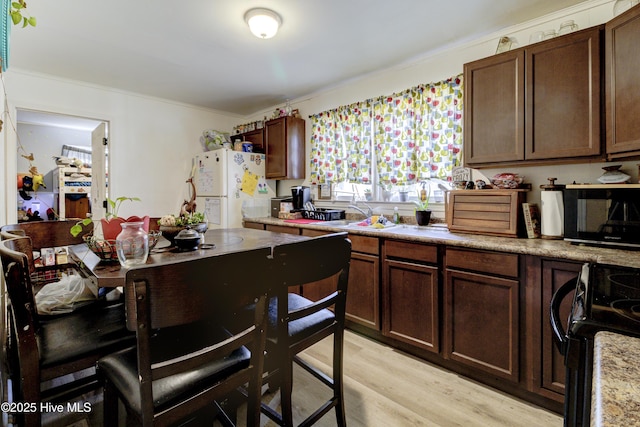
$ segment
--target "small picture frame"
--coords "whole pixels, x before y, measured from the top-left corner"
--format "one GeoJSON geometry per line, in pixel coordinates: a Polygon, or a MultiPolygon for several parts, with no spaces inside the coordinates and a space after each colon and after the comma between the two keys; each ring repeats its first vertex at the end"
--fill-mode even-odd
{"type": "Polygon", "coordinates": [[[318,199],[321,200],[331,200],[331,184],[319,184],[317,187],[318,195],[318,199]]]}

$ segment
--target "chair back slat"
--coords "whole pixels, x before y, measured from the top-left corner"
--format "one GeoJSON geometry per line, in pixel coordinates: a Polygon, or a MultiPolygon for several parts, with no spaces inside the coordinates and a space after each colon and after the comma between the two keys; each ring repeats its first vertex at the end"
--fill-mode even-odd
{"type": "Polygon", "coordinates": [[[350,258],[351,246],[347,232],[319,236],[308,240],[274,246],[273,254],[275,274],[281,285],[287,287],[315,282],[332,276],[345,268],[345,259],[347,264],[350,258]]]}
{"type": "Polygon", "coordinates": [[[228,310],[253,302],[250,293],[240,293],[237,288],[245,286],[258,278],[263,286],[266,286],[270,251],[268,248],[192,260],[157,266],[147,265],[130,269],[126,275],[125,297],[127,301],[127,327],[133,331],[137,330],[135,313],[134,282],[142,280],[146,282],[149,289],[150,324],[152,329],[183,325],[208,317],[223,318],[228,310]],[[223,300],[228,302],[227,307],[221,307],[216,302],[223,300]],[[212,305],[218,307],[216,312],[211,312],[212,305]]]}
{"type": "MultiPolygon", "coordinates": [[[[279,301],[286,301],[288,288],[292,286],[302,286],[304,295],[304,287],[320,281],[330,280],[333,285],[334,292],[317,301],[310,301],[309,305],[301,308],[291,309],[285,304],[278,303],[278,318],[280,323],[284,324],[313,314],[327,308],[332,308],[336,314],[336,321],[343,324],[346,306],[346,296],[350,263],[351,249],[351,243],[346,232],[318,236],[308,240],[274,246],[273,257],[274,263],[273,270],[274,286],[273,293],[277,296],[279,301]]],[[[288,334],[286,328],[278,328],[278,335],[288,334]]]]}
{"type": "MultiPolygon", "coordinates": [[[[245,345],[259,341],[258,348],[263,349],[266,335],[265,328],[255,329],[255,323],[264,324],[266,320],[266,296],[268,285],[266,278],[271,252],[269,248],[229,254],[164,265],[148,265],[132,268],[126,274],[127,321],[129,328],[136,331],[139,381],[144,414],[153,414],[153,403],[152,381],[194,369],[214,360],[222,360],[233,351],[245,345]],[[188,348],[180,348],[180,339],[176,340],[176,350],[167,352],[154,346],[155,330],[166,347],[166,336],[171,337],[175,330],[182,331],[189,327],[189,341],[208,329],[212,330],[223,324],[228,330],[228,334],[216,341],[199,346],[188,344],[188,348]],[[256,307],[253,311],[248,311],[247,306],[256,307]]],[[[238,373],[241,383],[248,381],[251,370],[256,369],[262,373],[262,350],[252,353],[250,366],[238,373]]]]}
{"type": "Polygon", "coordinates": [[[31,274],[35,272],[35,265],[33,253],[33,247],[32,242],[30,237],[26,236],[22,230],[16,230],[12,231],[0,231],[0,240],[13,240],[9,245],[10,248],[16,251],[24,253],[27,257],[29,273],[31,274]],[[18,240],[17,237],[21,237],[18,240]]]}
{"type": "Polygon", "coordinates": [[[27,236],[31,237],[33,246],[37,250],[44,248],[48,248],[73,245],[83,243],[83,235],[88,234],[93,230],[93,224],[88,225],[83,227],[83,232],[79,235],[74,237],[70,232],[71,227],[79,221],[75,220],[47,221],[38,221],[4,225],[0,229],[0,231],[14,233],[22,232],[27,236]]]}

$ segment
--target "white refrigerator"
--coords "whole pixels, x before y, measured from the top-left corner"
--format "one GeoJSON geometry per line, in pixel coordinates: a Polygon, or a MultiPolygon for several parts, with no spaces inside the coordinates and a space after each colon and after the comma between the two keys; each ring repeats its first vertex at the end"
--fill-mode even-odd
{"type": "Polygon", "coordinates": [[[234,151],[224,148],[216,150],[205,152],[196,156],[194,160],[194,183],[196,190],[196,198],[197,210],[205,213],[210,229],[242,227],[242,221],[244,217],[263,217],[270,216],[270,199],[275,197],[275,181],[265,179],[265,170],[266,158],[264,154],[234,151]]]}

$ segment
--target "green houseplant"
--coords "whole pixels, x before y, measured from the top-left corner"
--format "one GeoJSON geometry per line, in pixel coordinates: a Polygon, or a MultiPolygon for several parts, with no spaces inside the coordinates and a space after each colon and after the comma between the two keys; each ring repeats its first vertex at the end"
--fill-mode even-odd
{"type": "Polygon", "coordinates": [[[105,240],[114,240],[122,229],[122,223],[129,222],[143,222],[143,228],[147,233],[149,230],[149,223],[150,219],[149,216],[140,217],[138,216],[132,216],[125,219],[125,218],[118,216],[119,209],[123,202],[128,201],[141,201],[140,198],[134,197],[119,197],[115,200],[107,199],[110,210],[106,217],[101,219],[102,231],[105,240]]]}
{"type": "MultiPolygon", "coordinates": [[[[122,228],[121,224],[125,222],[143,222],[143,227],[145,231],[149,232],[149,216],[140,217],[134,216],[125,219],[118,216],[119,209],[122,203],[126,201],[141,201],[141,199],[136,197],[119,197],[114,200],[108,198],[107,201],[111,211],[106,214],[106,217],[101,219],[102,231],[105,240],[114,240],[120,232],[122,228]]],[[[82,232],[84,226],[88,225],[92,222],[92,218],[85,218],[74,225],[70,230],[72,235],[76,236],[82,232]]]]}
{"type": "Polygon", "coordinates": [[[422,190],[418,192],[418,200],[414,201],[414,203],[416,206],[415,211],[415,215],[416,221],[418,225],[428,225],[430,220],[432,210],[429,209],[429,202],[430,190],[426,190],[424,183],[422,190]]]}
{"type": "Polygon", "coordinates": [[[204,213],[198,212],[193,212],[189,213],[186,213],[176,216],[172,214],[161,217],[158,221],[159,229],[163,236],[173,245],[175,244],[175,238],[179,232],[186,228],[190,228],[200,233],[205,233],[208,227],[208,224],[204,213]]]}

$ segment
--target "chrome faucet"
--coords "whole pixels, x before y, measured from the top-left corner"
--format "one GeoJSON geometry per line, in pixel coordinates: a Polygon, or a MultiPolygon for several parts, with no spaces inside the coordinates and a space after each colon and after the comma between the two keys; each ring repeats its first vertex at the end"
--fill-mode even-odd
{"type": "Polygon", "coordinates": [[[368,204],[364,203],[363,204],[367,207],[367,211],[366,212],[361,208],[356,205],[349,205],[348,207],[353,209],[359,212],[364,215],[365,215],[366,219],[374,215],[373,210],[368,204]]]}

